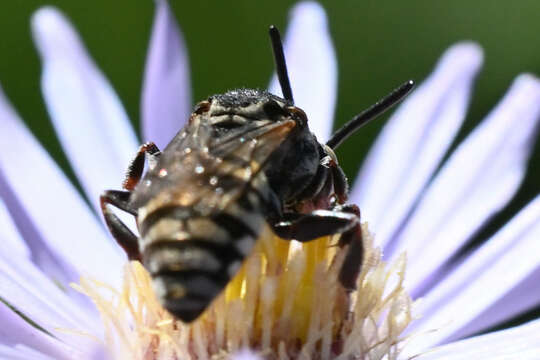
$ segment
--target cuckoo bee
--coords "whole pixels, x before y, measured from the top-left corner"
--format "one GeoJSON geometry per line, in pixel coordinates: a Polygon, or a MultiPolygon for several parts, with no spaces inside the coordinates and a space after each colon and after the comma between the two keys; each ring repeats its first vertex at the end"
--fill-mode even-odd
{"type": "Polygon", "coordinates": [[[213,96],[197,104],[188,123],[161,152],[152,142],[142,145],[128,169],[122,190],[108,190],[101,195],[101,207],[110,232],[131,259],[140,260],[151,275],[156,293],[162,304],[172,315],[187,323],[197,318],[224,288],[249,254],[264,225],[268,224],[279,238],[304,242],[327,235],[340,234],[339,246],[349,245],[338,279],[345,289],[352,290],[361,267],[363,254],[360,212],[356,205],[346,203],[348,187],[347,180],[337,161],[334,150],[347,137],[368,121],[398,102],[411,90],[413,84],[410,80],[354,118],[334,134],[326,144],[320,144],[308,126],[308,115],[294,104],[279,33],[275,27],[271,27],[270,32],[277,72],[284,98],[263,91],[248,89],[240,89],[213,96]],[[135,235],[112,211],[111,205],[136,216],[139,235],[135,235]],[[149,167],[143,177],[146,157],[149,167]]]}

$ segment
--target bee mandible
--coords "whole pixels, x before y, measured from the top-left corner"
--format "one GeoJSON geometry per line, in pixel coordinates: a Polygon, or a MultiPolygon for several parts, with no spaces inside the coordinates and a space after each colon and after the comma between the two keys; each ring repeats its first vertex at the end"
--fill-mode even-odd
{"type": "Polygon", "coordinates": [[[100,198],[103,215],[110,232],[131,260],[140,260],[152,277],[155,291],[164,308],[184,322],[190,322],[199,317],[235,274],[251,251],[265,223],[282,239],[304,242],[324,236],[340,234],[338,246],[349,246],[339,276],[339,282],[347,290],[353,290],[362,265],[363,249],[359,207],[353,204],[347,204],[348,183],[345,174],[339,166],[334,150],[349,136],[363,125],[400,101],[413,88],[413,81],[408,81],[344,125],[324,144],[319,143],[308,127],[308,117],[294,102],[279,33],[272,25],[270,35],[278,77],[284,98],[260,90],[240,89],[213,96],[197,104],[187,124],[161,152],[153,142],[142,145],[128,169],[122,190],[106,190],[100,198]],[[109,204],[135,216],[139,235],[135,235],[112,211],[109,204]],[[149,169],[143,176],[146,159],[149,169]]]}

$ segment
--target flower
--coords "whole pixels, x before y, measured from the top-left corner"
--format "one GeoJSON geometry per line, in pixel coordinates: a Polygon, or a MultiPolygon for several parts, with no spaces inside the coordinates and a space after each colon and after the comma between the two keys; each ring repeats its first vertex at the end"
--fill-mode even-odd
{"type": "MultiPolygon", "coordinates": [[[[446,262],[449,256],[456,253],[487,219],[503,207],[516,191],[523,177],[540,113],[540,83],[533,75],[520,75],[496,108],[456,149],[437,171],[465,115],[473,82],[482,62],[482,51],[472,42],[454,45],[443,56],[435,70],[400,107],[386,125],[367,158],[349,198],[358,204],[391,262],[405,249],[409,260],[407,281],[414,297],[423,295],[423,317],[412,324],[403,356],[421,353],[419,359],[463,357],[488,358],[505,354],[519,358],[535,357],[540,351],[537,335],[540,319],[515,328],[459,341],[451,341],[478,333],[539,303],[539,295],[534,286],[540,263],[537,236],[540,230],[540,197],[536,198],[481,247],[462,256],[457,263],[446,262]],[[440,343],[449,343],[439,348],[427,350],[440,343]]],[[[4,325],[0,330],[0,354],[7,358],[60,359],[103,358],[105,350],[100,346],[105,330],[89,298],[68,286],[84,274],[83,290],[96,290],[93,300],[110,295],[102,288],[122,289],[124,255],[108,238],[102,225],[62,172],[30,134],[2,94],[0,101],[1,136],[3,147],[0,157],[0,232],[4,247],[0,255],[0,312],[4,325]]],[[[69,24],[55,8],[39,9],[32,21],[34,38],[43,61],[42,88],[52,121],[91,206],[98,214],[97,198],[104,188],[116,188],[138,143],[116,94],[88,55],[69,24]]],[[[323,142],[329,135],[336,91],[336,64],[323,10],[314,3],[299,3],[294,9],[285,44],[296,102],[309,113],[311,127],[323,142]]],[[[159,0],[146,70],[143,98],[143,138],[163,146],[186,118],[190,102],[186,53],[178,28],[164,0],[159,0]]]]}

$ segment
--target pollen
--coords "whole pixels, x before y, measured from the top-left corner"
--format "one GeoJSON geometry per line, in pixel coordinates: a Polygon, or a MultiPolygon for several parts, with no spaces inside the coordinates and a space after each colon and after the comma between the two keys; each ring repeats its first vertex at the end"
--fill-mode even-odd
{"type": "Polygon", "coordinates": [[[189,325],[177,320],[161,307],[152,289],[151,278],[139,262],[130,262],[125,268],[123,288],[118,291],[97,282],[83,278],[77,288],[91,298],[99,310],[106,332],[106,345],[114,359],[213,359],[228,358],[235,353],[247,349],[263,358],[276,359],[396,359],[405,340],[403,332],[412,320],[412,302],[403,285],[407,257],[403,255],[390,265],[381,260],[381,251],[373,246],[373,240],[364,223],[363,229],[365,253],[363,267],[357,281],[357,291],[348,292],[339,284],[338,276],[347,248],[337,247],[337,237],[325,237],[306,243],[283,240],[274,236],[268,228],[264,231],[254,250],[224,291],[201,317],[189,325]]]}

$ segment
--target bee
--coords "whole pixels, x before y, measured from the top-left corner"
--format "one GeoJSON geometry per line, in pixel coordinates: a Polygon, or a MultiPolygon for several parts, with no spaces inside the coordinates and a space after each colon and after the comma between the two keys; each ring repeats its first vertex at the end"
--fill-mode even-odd
{"type": "Polygon", "coordinates": [[[279,238],[304,242],[324,236],[340,234],[338,246],[349,246],[339,276],[339,281],[346,290],[353,290],[362,264],[363,250],[359,207],[347,203],[348,184],[345,174],[339,166],[334,150],[357,129],[401,100],[414,86],[410,80],[369,108],[355,117],[334,134],[326,144],[321,144],[310,130],[306,113],[294,104],[279,32],[273,25],[270,34],[278,77],[284,98],[260,90],[239,89],[213,96],[197,104],[186,125],[161,152],[152,142],[142,145],[128,168],[122,190],[106,190],[100,198],[104,219],[112,235],[132,260],[140,260],[152,277],[155,291],[165,309],[183,322],[190,322],[198,318],[235,274],[251,251],[264,225],[268,224],[279,238]],[[136,216],[139,235],[135,235],[114,213],[110,205],[136,216]],[[146,158],[149,168],[143,176],[146,158]]]}

